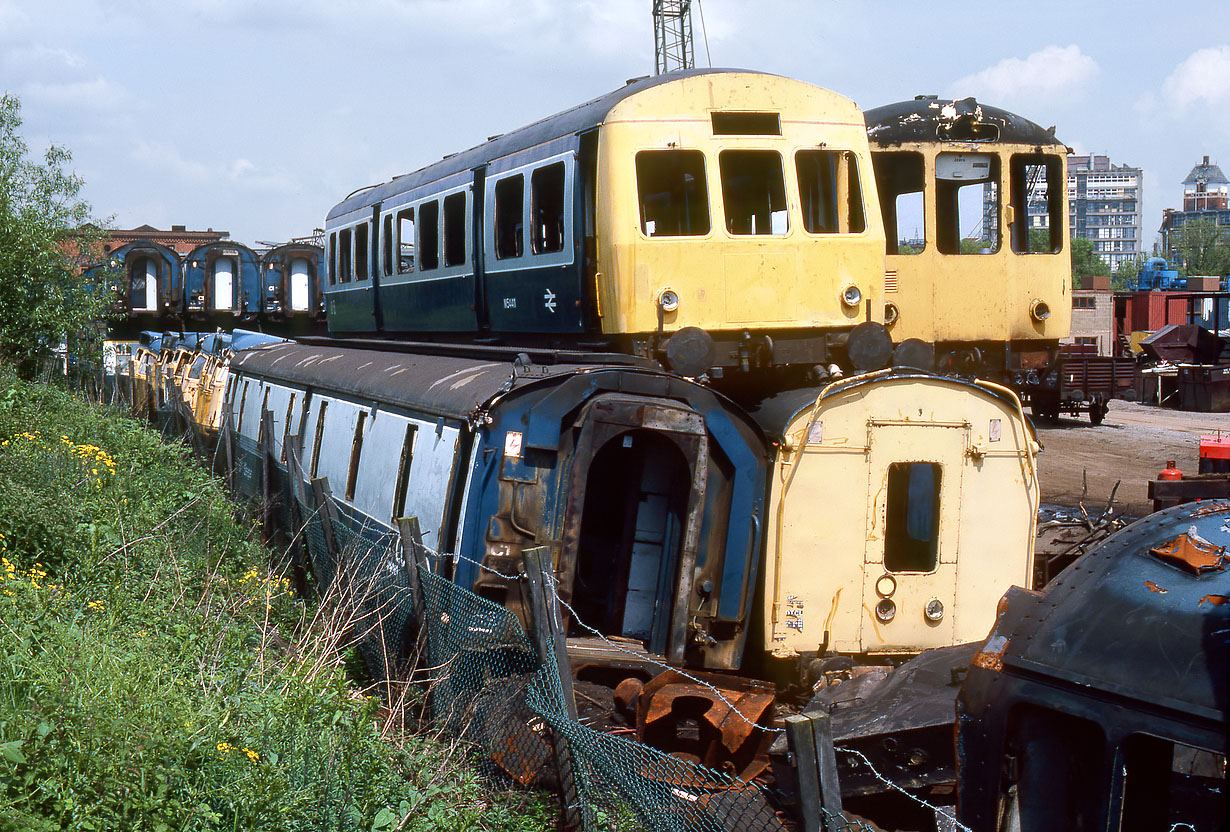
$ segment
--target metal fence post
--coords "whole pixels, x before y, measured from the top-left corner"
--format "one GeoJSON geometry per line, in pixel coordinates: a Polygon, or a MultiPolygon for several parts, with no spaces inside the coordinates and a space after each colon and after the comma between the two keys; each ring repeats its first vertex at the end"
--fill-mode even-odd
{"type": "MultiPolygon", "coordinates": [[[[536,547],[522,551],[529,590],[532,621],[532,635],[542,663],[554,662],[558,672],[563,707],[568,720],[578,722],[570,665],[557,600],[546,577],[553,569],[549,547],[536,547]]],[[[559,774],[563,829],[593,829],[590,807],[582,799],[578,775],[567,739],[553,729],[551,733],[559,774]]]]}
{"type": "Polygon", "coordinates": [[[804,832],[830,832],[846,828],[845,823],[837,824],[842,812],[840,786],[838,780],[830,717],[827,712],[807,712],[786,718],[786,729],[790,747],[794,754],[798,779],[800,807],[804,823],[804,832]]]}
{"type": "Polygon", "coordinates": [[[262,544],[268,545],[272,537],[274,519],[273,506],[273,491],[271,480],[273,466],[271,461],[272,457],[274,424],[272,410],[262,409],[260,430],[261,478],[261,538],[262,544]]]}

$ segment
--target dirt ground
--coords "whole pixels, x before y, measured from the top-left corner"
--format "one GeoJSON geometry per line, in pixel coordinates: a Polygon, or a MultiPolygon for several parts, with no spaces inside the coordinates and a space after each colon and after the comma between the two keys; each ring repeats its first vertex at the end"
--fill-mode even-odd
{"type": "Polygon", "coordinates": [[[1146,485],[1172,458],[1184,473],[1196,473],[1200,435],[1214,435],[1218,427],[1225,435],[1230,434],[1230,413],[1196,413],[1114,400],[1101,426],[1093,427],[1086,417],[1062,417],[1055,423],[1037,419],[1038,436],[1045,450],[1038,457],[1042,501],[1075,507],[1082,499],[1089,513],[1102,512],[1116,483],[1121,483],[1114,499],[1118,513],[1139,517],[1152,511],[1146,485]]]}

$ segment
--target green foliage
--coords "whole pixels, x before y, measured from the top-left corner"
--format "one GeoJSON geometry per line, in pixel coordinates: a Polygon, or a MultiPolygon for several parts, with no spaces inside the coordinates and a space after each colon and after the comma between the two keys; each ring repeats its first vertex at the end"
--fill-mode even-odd
{"type": "Polygon", "coordinates": [[[1188,275],[1208,275],[1223,276],[1230,273],[1230,228],[1220,226],[1212,219],[1195,219],[1184,223],[1179,229],[1171,234],[1169,244],[1181,265],[1181,270],[1188,275]]]}
{"type": "Polygon", "coordinates": [[[1136,279],[1144,267],[1146,260],[1145,255],[1138,255],[1134,258],[1120,261],[1114,273],[1111,283],[1113,289],[1126,289],[1130,283],[1136,279]]]}
{"type": "Polygon", "coordinates": [[[71,160],[70,151],[52,144],[40,162],[31,161],[21,133],[20,100],[7,94],[0,96],[0,357],[9,358],[27,376],[65,337],[74,343],[76,353],[87,356],[89,347],[98,341],[97,323],[103,312],[108,291],[103,285],[91,286],[78,272],[78,264],[96,246],[101,232],[91,220],[91,206],[80,198],[81,178],[65,169],[71,160]]]}
{"type": "Polygon", "coordinates": [[[0,830],[389,830],[546,828],[550,807],[539,797],[492,793],[462,766],[465,750],[400,732],[406,710],[353,690],[342,658],[347,624],[329,607],[309,607],[291,594],[287,581],[263,568],[270,555],[254,541],[254,529],[237,523],[217,484],[178,447],[165,445],[141,424],[71,399],[63,392],[19,381],[0,367],[0,668],[0,830]]]}
{"type": "Polygon", "coordinates": [[[1073,280],[1073,286],[1078,286],[1080,278],[1091,276],[1110,276],[1111,272],[1109,266],[1095,253],[1093,241],[1083,237],[1073,237],[1070,242],[1070,246],[1073,280]]]}

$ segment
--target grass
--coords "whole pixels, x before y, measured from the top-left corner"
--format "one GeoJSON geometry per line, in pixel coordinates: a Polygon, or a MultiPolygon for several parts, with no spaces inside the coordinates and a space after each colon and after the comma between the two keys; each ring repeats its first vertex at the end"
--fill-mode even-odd
{"type": "Polygon", "coordinates": [[[411,688],[396,689],[393,703],[357,688],[347,669],[353,625],[344,605],[329,597],[310,605],[294,595],[287,580],[266,570],[272,554],[257,543],[254,529],[234,520],[234,509],[215,481],[178,446],[165,443],[141,424],[48,387],[26,384],[0,367],[0,830],[389,830],[542,829],[553,823],[554,809],[541,795],[495,789],[467,768],[465,747],[401,730],[418,694],[411,688]]]}

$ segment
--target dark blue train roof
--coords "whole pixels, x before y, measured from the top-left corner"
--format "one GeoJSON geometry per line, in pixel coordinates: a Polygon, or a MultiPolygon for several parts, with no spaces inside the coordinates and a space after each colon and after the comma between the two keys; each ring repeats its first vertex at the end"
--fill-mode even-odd
{"type": "Polygon", "coordinates": [[[1039,595],[1019,593],[1006,614],[1019,619],[993,636],[982,651],[1001,652],[1004,671],[1045,678],[1130,699],[1150,707],[1161,707],[1224,723],[1230,651],[1230,500],[1185,504],[1149,516],[1116,533],[1063,572],[1039,595]]]}
{"type": "Polygon", "coordinates": [[[488,161],[563,137],[582,133],[601,124],[609,111],[622,100],[656,86],[683,78],[710,74],[753,71],[727,68],[685,70],[632,80],[624,86],[593,100],[496,137],[475,147],[450,156],[414,172],[397,177],[389,182],[364,189],[346,198],[329,212],[327,220],[343,215],[357,208],[381,202],[388,196],[474,168],[488,161]]]}

